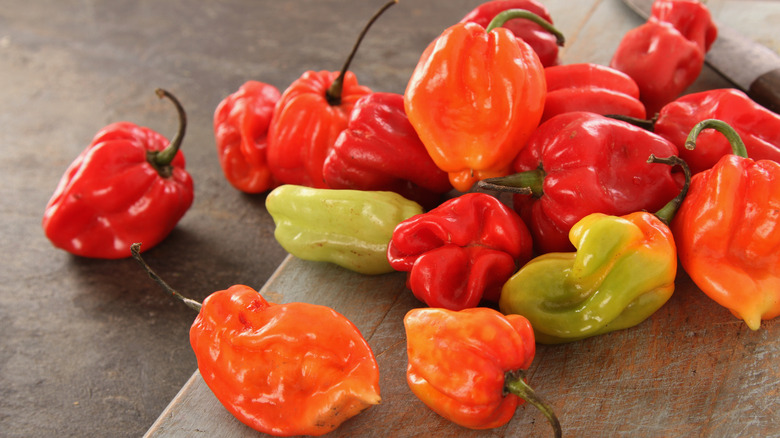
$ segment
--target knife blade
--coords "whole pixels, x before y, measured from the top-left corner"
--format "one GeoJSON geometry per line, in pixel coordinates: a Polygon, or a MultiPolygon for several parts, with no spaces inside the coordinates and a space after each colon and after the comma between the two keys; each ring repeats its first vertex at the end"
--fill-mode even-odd
{"type": "MultiPolygon", "coordinates": [[[[769,48],[720,23],[716,23],[718,30],[718,36],[705,56],[705,61],[712,69],[746,93],[755,101],[776,113],[780,114],[780,55],[769,48]]],[[[650,16],[653,0],[622,0],[625,4],[642,18],[646,19],[650,16]]]]}

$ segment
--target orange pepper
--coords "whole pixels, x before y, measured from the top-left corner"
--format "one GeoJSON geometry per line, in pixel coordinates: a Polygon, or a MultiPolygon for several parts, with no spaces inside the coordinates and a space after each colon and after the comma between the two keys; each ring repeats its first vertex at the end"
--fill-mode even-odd
{"type": "Polygon", "coordinates": [[[561,45],[564,38],[550,24],[529,11],[510,9],[497,15],[486,28],[476,23],[459,23],[448,28],[425,49],[405,89],[405,109],[409,119],[436,165],[447,173],[454,188],[463,192],[468,191],[479,179],[509,175],[513,160],[541,119],[546,93],[546,85],[543,65],[532,48],[505,28],[497,27],[507,20],[520,17],[531,18],[555,34],[561,45]]]}
{"type": "Polygon", "coordinates": [[[736,131],[723,121],[709,119],[696,124],[688,137],[686,147],[691,150],[695,145],[695,138],[703,129],[714,128],[728,137],[735,154],[723,156],[714,167],[694,175],[688,194],[672,222],[672,230],[678,246],[678,254],[681,264],[697,286],[706,294],[746,323],[751,330],[758,330],[762,320],[772,319],[780,314],[780,163],[768,160],[753,160],[747,157],[744,145],[736,131]]]}
{"type": "Polygon", "coordinates": [[[542,411],[551,423],[557,437],[561,436],[560,422],[554,412],[524,381],[525,373],[532,363],[536,350],[534,332],[528,320],[520,315],[504,315],[491,308],[478,307],[456,311],[439,308],[420,308],[409,311],[404,318],[408,358],[407,381],[413,393],[432,410],[447,419],[461,426],[473,429],[484,429],[500,427],[511,420],[518,405],[526,400],[542,411]]]}

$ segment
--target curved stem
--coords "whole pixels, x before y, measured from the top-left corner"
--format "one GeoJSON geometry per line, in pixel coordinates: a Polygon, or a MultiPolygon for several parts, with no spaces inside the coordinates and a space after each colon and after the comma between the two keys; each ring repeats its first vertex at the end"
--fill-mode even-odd
{"type": "Polygon", "coordinates": [[[685,181],[681,190],[675,198],[670,201],[663,207],[654,214],[657,217],[668,226],[671,222],[676,212],[687,194],[691,181],[691,172],[686,162],[682,159],[676,156],[672,156],[664,158],[659,158],[651,154],[647,161],[649,163],[657,163],[666,164],[672,166],[678,165],[682,167],[685,177],[685,181]]]}
{"type": "Polygon", "coordinates": [[[504,389],[508,392],[516,395],[534,406],[538,409],[546,416],[554,431],[555,437],[559,438],[562,436],[562,432],[559,420],[551,407],[548,406],[524,380],[525,374],[523,370],[506,372],[505,377],[504,389]]]}
{"type": "Polygon", "coordinates": [[[171,163],[179,150],[186,131],[187,123],[186,113],[183,107],[175,96],[163,89],[158,88],[155,91],[159,98],[167,98],[172,101],[176,108],[179,116],[179,128],[176,135],[166,148],[158,151],[147,150],[146,155],[147,160],[157,171],[160,176],[166,178],[171,176],[172,172],[172,168],[171,163]]]}
{"type": "Polygon", "coordinates": [[[341,104],[344,77],[364,37],[371,26],[388,8],[397,3],[398,0],[392,0],[387,3],[374,14],[361,32],[339,74],[327,90],[326,95],[327,102],[332,106],[336,106],[341,104]]]}
{"type": "Polygon", "coordinates": [[[546,174],[542,168],[518,173],[502,177],[488,178],[478,182],[477,186],[482,189],[513,193],[515,194],[532,195],[537,198],[543,196],[543,183],[546,174]]]}
{"type": "Polygon", "coordinates": [[[154,272],[143,259],[140,254],[141,243],[133,243],[130,248],[133,258],[138,262],[151,278],[161,286],[168,294],[181,301],[190,308],[199,312],[202,306],[200,302],[187,298],[183,296],[171,287],[154,272]]]}
{"type": "Polygon", "coordinates": [[[694,150],[697,137],[704,129],[712,128],[724,135],[732,146],[733,154],[744,158],[748,158],[748,156],[745,145],[736,130],[727,123],[721,120],[715,119],[707,119],[698,123],[693,127],[686,140],[685,145],[686,149],[690,150],[694,150]]]}
{"type": "Polygon", "coordinates": [[[625,115],[617,114],[611,114],[605,115],[605,117],[626,122],[651,132],[655,132],[654,131],[655,124],[658,118],[658,112],[654,117],[650,119],[642,119],[625,115]]]}
{"type": "Polygon", "coordinates": [[[522,9],[508,9],[497,14],[490,22],[486,28],[486,32],[490,32],[496,28],[503,26],[509,20],[518,18],[527,19],[539,25],[546,30],[551,33],[556,37],[556,42],[559,46],[563,46],[565,42],[565,35],[552,25],[552,24],[533,12],[522,9]]]}

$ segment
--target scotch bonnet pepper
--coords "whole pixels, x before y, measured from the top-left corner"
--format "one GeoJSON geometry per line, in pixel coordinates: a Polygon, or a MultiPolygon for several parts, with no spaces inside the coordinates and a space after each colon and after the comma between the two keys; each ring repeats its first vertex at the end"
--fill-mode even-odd
{"type": "Polygon", "coordinates": [[[748,156],[754,160],[769,160],[780,162],[780,116],[753,101],[742,91],[731,88],[704,91],[683,96],[664,106],[659,113],[653,127],[655,133],[669,140],[679,148],[680,157],[686,161],[694,174],[712,168],[723,156],[731,153],[732,148],[727,138],[715,130],[707,129],[700,132],[696,139],[696,148],[692,150],[684,147],[689,134],[696,124],[707,119],[718,119],[730,125],[739,135],[746,148],[748,156]]]}
{"type": "Polygon", "coordinates": [[[179,149],[186,130],[186,115],[180,103],[168,91],[157,89],[158,97],[170,99],[177,108],[180,125],[176,137],[171,141],[153,130],[128,122],[112,123],[98,132],[88,146],[68,167],[45,209],[42,224],[45,234],[53,245],[75,255],[94,258],[117,259],[131,256],[128,248],[133,243],[142,241],[147,249],[156,246],[170,233],[192,204],[193,198],[193,180],[185,168],[185,157],[179,149]]]}
{"type": "Polygon", "coordinates": [[[506,282],[501,293],[499,304],[502,313],[524,315],[531,323],[538,342],[548,344],[569,342],[635,326],[657,311],[672,296],[677,268],[676,246],[671,230],[658,216],[647,212],[636,212],[623,216],[616,216],[594,213],[578,221],[570,231],[570,239],[577,251],[566,253],[561,252],[544,254],[531,260],[506,282]]]}
{"type": "Polygon", "coordinates": [[[689,192],[672,223],[672,230],[677,241],[680,263],[693,281],[704,293],[742,320],[753,330],[759,329],[762,320],[768,320],[780,315],[780,213],[780,163],[768,160],[754,160],[749,158],[737,132],[723,121],[708,119],[696,124],[689,135],[688,147],[701,148],[696,139],[705,129],[714,128],[718,133],[727,136],[734,149],[734,154],[724,155],[712,168],[694,175],[689,192]]]}
{"type": "Polygon", "coordinates": [[[241,422],[258,431],[277,436],[306,435],[322,435],[334,430],[343,422],[381,401],[378,366],[371,348],[354,324],[341,314],[326,306],[298,302],[283,304],[268,303],[257,291],[248,286],[238,285],[211,294],[201,303],[183,296],[166,284],[141,258],[138,243],[131,246],[132,254],[150,276],[170,294],[199,312],[190,329],[190,342],[203,380],[223,406],[241,422]]]}
{"type": "MultiPolygon", "coordinates": [[[[559,45],[556,36],[540,25],[530,20],[520,18],[508,20],[500,26],[511,31],[516,37],[529,45],[538,56],[542,65],[546,67],[558,64],[559,45]]],[[[493,18],[501,12],[512,9],[518,9],[530,11],[549,23],[553,24],[552,18],[546,7],[541,3],[535,0],[491,0],[481,4],[468,13],[460,22],[472,22],[487,28],[493,18]]]]}
{"type": "MultiPolygon", "coordinates": [[[[538,124],[542,114],[546,92],[543,67],[537,55],[529,45],[518,39],[507,29],[496,26],[511,18],[537,16],[527,11],[510,10],[499,13],[487,28],[471,22],[456,24],[448,28],[425,49],[412,74],[405,91],[405,109],[409,119],[436,165],[448,173],[453,187],[465,193],[480,179],[505,175],[510,171],[512,161],[538,124]]],[[[545,23],[536,17],[537,22],[545,23]]]]}
{"type": "Polygon", "coordinates": [[[504,315],[490,308],[474,308],[457,311],[435,308],[423,308],[409,311],[404,319],[408,356],[407,381],[411,390],[424,404],[443,417],[461,426],[473,429],[484,429],[500,427],[510,421],[518,405],[525,400],[540,409],[549,420],[557,437],[561,436],[560,424],[553,410],[524,382],[525,372],[531,365],[536,350],[533,330],[527,319],[519,315],[504,315]]]}
{"type": "Polygon", "coordinates": [[[588,112],[570,112],[553,117],[538,128],[514,162],[516,174],[479,183],[486,188],[509,190],[519,189],[514,198],[514,208],[523,218],[532,233],[536,250],[540,253],[570,251],[574,248],[569,238],[569,232],[573,225],[590,213],[621,215],[641,210],[657,211],[678,194],[683,184],[682,174],[672,173],[670,165],[647,163],[647,156],[654,155],[663,157],[677,154],[677,147],[664,138],[625,122],[588,112]]]}
{"type": "Polygon", "coordinates": [[[541,123],[561,113],[579,111],[586,111],[604,115],[620,115],[642,119],[646,117],[644,104],[639,100],[640,94],[639,89],[635,81],[624,73],[609,67],[591,63],[578,63],[558,65],[545,68],[545,75],[547,86],[547,93],[541,123]]]}
{"type": "Polygon", "coordinates": [[[355,104],[346,129],[338,136],[324,163],[323,176],[327,187],[334,189],[393,191],[426,207],[438,205],[442,194],[452,189],[447,174],[435,165],[404,112],[403,95],[377,92],[363,96],[355,104]]]}
{"type": "Polygon", "coordinates": [[[288,184],[277,187],[269,193],[266,199],[266,208],[276,224],[274,235],[279,244],[292,255],[305,260],[329,262],[362,274],[377,274],[394,272],[386,257],[388,244],[392,237],[394,228],[403,221],[424,211],[420,205],[393,192],[351,190],[319,189],[288,184]]]}
{"type": "Polygon", "coordinates": [[[229,183],[238,190],[248,193],[262,193],[278,185],[273,177],[267,161],[267,135],[276,102],[280,99],[280,91],[272,85],[256,81],[247,81],[238,90],[221,101],[215,110],[213,124],[219,161],[224,174],[229,183]]]}
{"type": "Polygon", "coordinates": [[[640,98],[645,105],[647,114],[654,114],[664,105],[677,97],[698,78],[704,63],[704,56],[717,35],[717,29],[706,6],[697,0],[656,0],[653,4],[650,18],[644,24],[627,32],[619,44],[610,62],[609,66],[627,74],[635,80],[640,89],[640,98]]]}
{"type": "Polygon", "coordinates": [[[503,284],[520,266],[530,259],[532,250],[531,235],[520,217],[496,198],[485,193],[473,192],[450,199],[429,212],[412,217],[398,224],[387,247],[387,259],[395,270],[407,272],[407,286],[417,298],[429,306],[458,310],[477,306],[481,300],[497,301],[503,284]]]}
{"type": "Polygon", "coordinates": [[[367,23],[342,68],[340,72],[322,71],[307,71],[284,91],[275,108],[268,134],[267,160],[273,176],[282,183],[308,186],[318,188],[327,188],[323,175],[323,165],[339,134],[347,128],[350,115],[357,100],[372,91],[367,87],[359,85],[355,74],[348,69],[360,43],[370,27],[385,10],[397,2],[394,0],[384,5],[367,23]]]}

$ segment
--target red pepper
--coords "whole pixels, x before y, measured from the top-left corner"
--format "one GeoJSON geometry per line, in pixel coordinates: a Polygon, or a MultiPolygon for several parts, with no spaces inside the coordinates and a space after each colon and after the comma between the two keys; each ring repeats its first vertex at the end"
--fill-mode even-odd
{"type": "Polygon", "coordinates": [[[665,157],[678,154],[676,146],[661,137],[629,123],[588,112],[572,112],[555,116],[540,126],[514,162],[515,175],[481,182],[481,187],[503,189],[507,186],[524,189],[526,194],[515,194],[514,205],[532,233],[536,250],[540,253],[557,252],[574,252],[574,247],[568,237],[572,225],[589,214],[596,213],[619,216],[642,210],[657,211],[679,193],[684,181],[678,173],[673,174],[669,165],[647,163],[647,157],[651,155],[665,157]]]}
{"type": "Polygon", "coordinates": [[[780,163],[780,116],[753,101],[744,93],[736,89],[716,89],[685,95],[664,106],[659,113],[653,128],[655,132],[678,146],[680,155],[688,164],[694,174],[713,167],[725,155],[730,154],[732,149],[728,140],[719,132],[709,129],[700,133],[696,141],[697,146],[693,151],[683,147],[690,132],[698,122],[708,119],[718,119],[727,123],[738,132],[747,149],[747,153],[753,160],[772,160],[780,163]]]}
{"type": "Polygon", "coordinates": [[[689,0],[656,0],[652,8],[653,13],[644,24],[626,33],[614,53],[610,66],[627,74],[635,80],[640,89],[640,97],[645,105],[647,114],[654,114],[664,105],[677,97],[697,79],[703,66],[704,55],[718,32],[705,5],[697,1],[689,0]]]}
{"type": "Polygon", "coordinates": [[[128,249],[133,242],[143,242],[146,249],[154,247],[169,234],[193,203],[193,180],[185,169],[185,157],[179,149],[186,129],[186,116],[179,102],[168,91],[157,89],[158,96],[170,98],[179,112],[180,125],[176,137],[170,142],[162,135],[150,129],[128,122],[119,122],[108,125],[96,134],[89,146],[72,162],[61,179],[45,210],[42,224],[46,235],[55,246],[79,256],[108,259],[126,258],[131,255],[128,249]]]}
{"type": "Polygon", "coordinates": [[[693,176],[689,191],[672,222],[672,229],[678,248],[678,256],[682,266],[697,286],[707,295],[741,319],[753,330],[760,328],[761,321],[780,316],[780,164],[774,161],[750,159],[736,131],[723,121],[708,119],[695,125],[690,134],[687,147],[699,147],[697,137],[705,128],[714,128],[729,139],[730,144],[734,146],[734,154],[726,154],[711,168],[693,176]]]}
{"type": "Polygon", "coordinates": [[[405,92],[405,109],[408,117],[437,166],[448,173],[453,187],[465,193],[479,180],[509,174],[513,160],[537,125],[542,114],[546,90],[543,68],[532,48],[514,37],[509,30],[497,26],[509,19],[519,16],[533,18],[533,14],[528,11],[511,9],[498,14],[487,28],[474,23],[458,23],[448,28],[425,49],[410,79],[405,92]]]}
{"type": "Polygon", "coordinates": [[[520,217],[511,209],[492,196],[484,193],[472,192],[451,199],[426,213],[414,216],[400,223],[395,229],[387,250],[388,260],[395,270],[408,272],[407,285],[417,298],[432,307],[441,307],[453,310],[476,307],[482,299],[497,301],[503,284],[519,267],[530,259],[532,246],[530,233],[520,217]]]}
{"type": "MultiPolygon", "coordinates": [[[[501,26],[509,30],[519,39],[530,45],[539,58],[543,66],[547,67],[558,64],[559,47],[555,35],[534,22],[524,19],[514,19],[508,21],[501,26]]],[[[500,12],[511,9],[520,9],[532,12],[553,25],[552,17],[546,7],[536,0],[490,0],[478,6],[461,19],[460,23],[473,22],[487,29],[491,20],[500,12]]]]}
{"type": "Polygon", "coordinates": [[[408,356],[407,381],[412,392],[424,403],[438,414],[459,425],[473,429],[484,429],[500,427],[510,421],[518,405],[525,400],[541,410],[553,426],[556,438],[561,436],[560,424],[553,410],[524,382],[525,372],[531,365],[536,351],[534,333],[529,321],[521,315],[504,315],[490,308],[473,308],[456,312],[444,309],[424,308],[411,310],[404,318],[408,356]]]}
{"type": "Polygon", "coordinates": [[[617,114],[642,119],[646,117],[644,105],[639,99],[640,93],[636,82],[630,77],[624,73],[609,67],[591,63],[580,63],[559,65],[545,68],[545,74],[547,86],[547,93],[541,123],[558,114],[575,111],[587,111],[605,115],[613,115],[617,114]]]}
{"type": "Polygon", "coordinates": [[[441,194],[452,190],[447,174],[436,166],[409,121],[404,110],[403,96],[395,93],[371,93],[358,100],[353,109],[347,129],[341,132],[324,163],[323,174],[326,184],[333,189],[350,189],[374,191],[393,191],[424,206],[439,205],[441,194]]]}
{"type": "Polygon", "coordinates": [[[202,304],[184,297],[164,282],[140,257],[139,244],[133,244],[130,251],[147,273],[171,295],[199,312],[190,329],[190,342],[198,364],[198,369],[205,383],[227,410],[244,424],[260,432],[278,436],[305,435],[322,435],[334,430],[343,422],[380,401],[378,364],[370,347],[353,323],[329,307],[306,303],[273,304],[267,302],[256,290],[244,285],[235,285],[207,296],[202,304]]]}
{"type": "Polygon", "coordinates": [[[262,193],[274,187],[278,184],[272,176],[267,161],[267,135],[275,104],[280,98],[280,91],[272,85],[256,81],[247,81],[238,90],[221,101],[214,114],[214,130],[219,160],[224,174],[229,183],[239,190],[248,193],[262,193]]]}
{"type": "Polygon", "coordinates": [[[348,69],[360,43],[371,25],[386,9],[395,4],[397,0],[393,0],[383,6],[369,21],[363,30],[340,72],[320,71],[307,71],[284,91],[276,106],[269,129],[267,158],[273,176],[282,183],[300,185],[318,188],[328,188],[323,176],[323,165],[338,136],[347,126],[352,109],[358,99],[371,92],[369,88],[358,84],[356,76],[348,69]]]}

